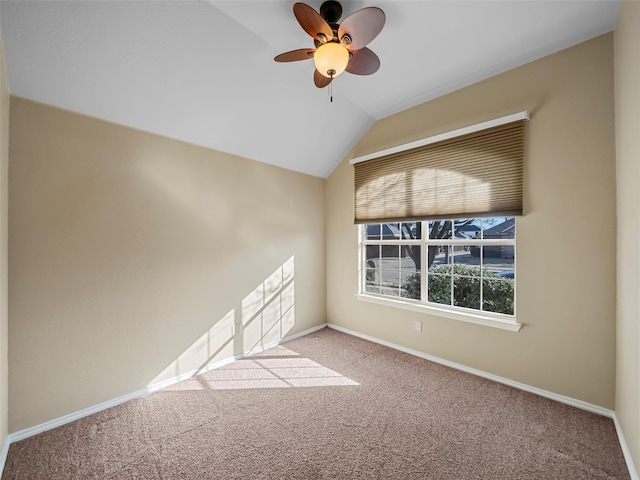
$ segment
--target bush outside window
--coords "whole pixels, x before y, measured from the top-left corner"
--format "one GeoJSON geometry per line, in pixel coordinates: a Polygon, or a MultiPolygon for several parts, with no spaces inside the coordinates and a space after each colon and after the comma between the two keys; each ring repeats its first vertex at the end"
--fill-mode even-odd
{"type": "Polygon", "coordinates": [[[515,313],[515,291],[516,271],[515,267],[516,237],[515,217],[494,217],[490,218],[457,219],[383,223],[361,225],[362,268],[360,293],[461,311],[482,312],[492,315],[513,317],[515,313]]]}

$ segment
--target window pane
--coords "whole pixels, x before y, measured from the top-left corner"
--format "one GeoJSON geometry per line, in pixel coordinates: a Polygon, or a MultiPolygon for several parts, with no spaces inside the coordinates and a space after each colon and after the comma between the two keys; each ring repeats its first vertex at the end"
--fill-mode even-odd
{"type": "Polygon", "coordinates": [[[439,245],[437,246],[428,246],[428,252],[429,256],[428,261],[430,268],[435,267],[442,267],[436,273],[450,273],[453,261],[453,257],[450,252],[453,252],[453,246],[449,245],[439,245]]]}
{"type": "Polygon", "coordinates": [[[365,252],[365,258],[367,266],[372,267],[378,267],[380,262],[381,249],[379,245],[367,245],[365,252]]]}
{"type": "Polygon", "coordinates": [[[513,280],[507,280],[499,279],[485,279],[483,282],[483,302],[482,309],[487,311],[513,315],[514,311],[514,295],[513,280]]]}
{"type": "Polygon", "coordinates": [[[407,298],[420,299],[420,270],[421,248],[418,244],[414,246],[404,246],[402,249],[402,256],[400,264],[400,282],[402,289],[401,295],[407,298]]]}
{"type": "Polygon", "coordinates": [[[403,239],[422,239],[421,229],[422,231],[422,222],[405,222],[401,224],[401,231],[403,239]]]}
{"type": "Polygon", "coordinates": [[[412,273],[406,272],[401,273],[402,287],[402,297],[420,300],[421,296],[421,275],[420,270],[412,273]]]}
{"type": "Polygon", "coordinates": [[[503,269],[496,273],[497,276],[502,278],[509,279],[515,279],[515,270],[514,268],[510,268],[508,269],[503,269]]]}
{"type": "Polygon", "coordinates": [[[386,270],[393,270],[397,274],[400,269],[400,259],[398,256],[398,246],[394,244],[395,250],[395,256],[390,255],[388,256],[383,256],[380,260],[380,267],[386,270]]]}
{"type": "Polygon", "coordinates": [[[399,269],[392,270],[388,269],[380,269],[380,285],[386,287],[392,287],[399,288],[399,269]]]}
{"type": "Polygon", "coordinates": [[[469,255],[474,258],[473,259],[473,263],[479,265],[480,265],[481,249],[481,247],[477,246],[470,246],[469,249],[469,255]]]}
{"type": "Polygon", "coordinates": [[[382,240],[397,240],[401,238],[399,226],[399,223],[383,223],[382,226],[382,240]]]}
{"type": "Polygon", "coordinates": [[[480,308],[480,279],[472,277],[454,275],[454,305],[479,310],[480,308]]]}
{"type": "Polygon", "coordinates": [[[400,297],[400,289],[398,288],[386,285],[381,285],[380,289],[380,293],[384,295],[396,297],[400,297]]]}
{"type": "Polygon", "coordinates": [[[496,217],[494,218],[486,218],[482,219],[483,239],[515,239],[515,217],[496,217]]]}
{"type": "Polygon", "coordinates": [[[472,246],[453,246],[454,254],[453,259],[454,269],[454,273],[458,275],[475,276],[480,276],[480,258],[471,254],[472,246]]]}
{"type": "Polygon", "coordinates": [[[454,221],[454,237],[457,239],[481,239],[481,219],[460,219],[454,221]]]}
{"type": "MultiPolygon", "coordinates": [[[[380,287],[379,289],[381,275],[380,268],[381,261],[380,259],[381,249],[379,245],[368,245],[365,247],[364,280],[364,291],[370,293],[380,293],[380,287]]],[[[370,230],[371,225],[367,225],[367,231],[370,230]]],[[[380,225],[372,225],[378,227],[380,225]]]]}
{"type": "Polygon", "coordinates": [[[451,276],[447,275],[430,274],[428,276],[428,302],[451,305],[451,276]]]}
{"type": "Polygon", "coordinates": [[[381,264],[381,268],[392,268],[397,270],[399,267],[399,259],[400,247],[397,245],[382,245],[381,248],[382,253],[381,264]]]}
{"type": "Polygon", "coordinates": [[[494,263],[496,264],[509,263],[502,260],[513,260],[515,253],[515,249],[513,245],[492,245],[488,246],[484,246],[483,249],[484,263],[494,263]]]}
{"type": "Polygon", "coordinates": [[[401,254],[401,268],[404,270],[408,270],[415,271],[420,269],[421,261],[421,245],[414,245],[408,246],[406,245],[402,247],[401,254]]]}
{"type": "Polygon", "coordinates": [[[431,267],[430,267],[428,271],[430,273],[442,275],[451,275],[452,271],[452,266],[450,265],[436,265],[431,267]]]}
{"type": "Polygon", "coordinates": [[[382,256],[379,260],[379,264],[380,268],[379,272],[380,276],[379,278],[381,289],[381,293],[387,295],[398,296],[400,260],[399,257],[399,246],[395,245],[382,245],[381,248],[382,256]]]}
{"type": "Polygon", "coordinates": [[[483,247],[483,265],[490,276],[496,276],[508,279],[515,279],[515,247],[511,245],[504,245],[502,246],[487,246],[483,247]]]}
{"type": "Polygon", "coordinates": [[[368,268],[365,271],[365,280],[367,284],[378,284],[379,282],[380,274],[378,269],[368,268]]]}
{"type": "Polygon", "coordinates": [[[365,226],[365,239],[370,240],[379,240],[381,237],[381,224],[368,224],[366,225],[365,226]]]}
{"type": "Polygon", "coordinates": [[[428,238],[433,239],[448,239],[452,238],[452,220],[433,220],[428,222],[429,236],[428,238]]]}
{"type": "Polygon", "coordinates": [[[365,291],[369,293],[374,293],[378,294],[380,293],[380,289],[379,286],[367,283],[365,286],[365,291]]]}

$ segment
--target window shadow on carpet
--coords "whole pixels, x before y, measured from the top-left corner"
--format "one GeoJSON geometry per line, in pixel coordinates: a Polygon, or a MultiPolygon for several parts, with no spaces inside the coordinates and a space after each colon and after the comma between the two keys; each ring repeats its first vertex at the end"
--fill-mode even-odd
{"type": "Polygon", "coordinates": [[[358,383],[333,370],[280,345],[212,371],[197,376],[163,389],[165,391],[202,390],[208,389],[213,390],[281,388],[341,386],[358,386],[358,383]]]}

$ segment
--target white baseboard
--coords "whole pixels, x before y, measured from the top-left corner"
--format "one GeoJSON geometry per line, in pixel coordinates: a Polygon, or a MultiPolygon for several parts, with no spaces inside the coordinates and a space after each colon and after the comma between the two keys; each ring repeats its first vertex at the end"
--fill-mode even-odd
{"type": "Polygon", "coordinates": [[[396,344],[364,334],[330,323],[327,326],[338,331],[351,335],[376,343],[443,365],[478,376],[522,390],[532,393],[566,404],[585,410],[611,418],[615,415],[612,410],[586,402],[528,385],[460,364],[396,344]]]}
{"type": "Polygon", "coordinates": [[[10,440],[7,438],[4,442],[2,448],[0,452],[0,476],[1,478],[3,472],[7,457],[10,444],[10,440]]]}
{"type": "Polygon", "coordinates": [[[148,386],[130,393],[121,396],[51,420],[10,434],[5,442],[5,448],[0,454],[0,465],[4,466],[4,464],[10,443],[16,442],[104,410],[121,404],[130,400],[146,396],[156,391],[197,375],[216,369],[243,358],[266,350],[278,345],[309,334],[324,328],[328,324],[322,324],[284,338],[252,349],[237,355],[211,363],[203,367],[148,386]]]}
{"type": "Polygon", "coordinates": [[[572,406],[613,419],[618,437],[631,480],[640,480],[632,458],[630,449],[625,439],[622,428],[613,410],[535,387],[492,374],[415,350],[348,329],[328,322],[328,327],[344,333],[376,343],[440,364],[513,387],[522,390],[532,393],[572,406]]]}
{"type": "Polygon", "coordinates": [[[6,439],[0,452],[0,477],[2,476],[10,444],[109,408],[116,406],[133,399],[142,397],[161,389],[197,375],[223,366],[245,357],[267,350],[281,344],[312,333],[326,327],[407,353],[424,359],[526,391],[569,405],[588,411],[608,417],[613,419],[626,463],[632,480],[640,480],[621,426],[614,411],[593,404],[528,385],[466,366],[361,333],[330,323],[325,323],[265,345],[250,350],[241,354],[209,364],[203,368],[182,374],[136,391],[28,428],[9,434],[6,439]]]}
{"type": "Polygon", "coordinates": [[[631,453],[631,451],[626,441],[623,430],[619,422],[616,414],[614,413],[613,419],[625,461],[630,474],[631,480],[640,480],[640,476],[635,466],[631,453]]]}

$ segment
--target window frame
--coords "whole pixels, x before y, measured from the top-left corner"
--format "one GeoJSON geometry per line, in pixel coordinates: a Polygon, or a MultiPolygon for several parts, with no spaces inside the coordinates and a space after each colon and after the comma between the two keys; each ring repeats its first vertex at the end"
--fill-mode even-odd
{"type": "MultiPolygon", "coordinates": [[[[389,240],[378,239],[366,240],[366,233],[367,225],[390,223],[413,223],[411,222],[380,222],[358,224],[358,292],[356,296],[360,300],[422,313],[517,332],[523,326],[517,322],[516,299],[517,292],[516,283],[516,278],[513,279],[514,291],[514,314],[510,315],[453,305],[440,304],[427,301],[427,259],[429,246],[480,246],[480,258],[484,259],[484,246],[512,246],[516,248],[517,238],[511,239],[432,239],[428,238],[428,225],[430,220],[422,220],[422,239],[404,239],[400,238],[389,240]],[[366,291],[366,249],[367,245],[419,245],[421,250],[420,261],[421,283],[421,300],[402,297],[398,297],[366,291]]],[[[518,271],[516,265],[517,260],[514,255],[514,270],[518,271]]]]}

